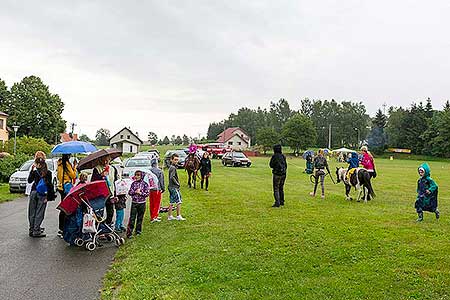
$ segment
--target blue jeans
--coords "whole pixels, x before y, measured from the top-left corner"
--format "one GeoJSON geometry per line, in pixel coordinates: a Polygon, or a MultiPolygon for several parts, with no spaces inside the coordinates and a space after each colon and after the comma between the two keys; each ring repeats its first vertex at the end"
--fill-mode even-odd
{"type": "Polygon", "coordinates": [[[115,229],[118,230],[124,227],[123,225],[124,215],[124,209],[117,209],[116,212],[116,216],[115,229]]]}

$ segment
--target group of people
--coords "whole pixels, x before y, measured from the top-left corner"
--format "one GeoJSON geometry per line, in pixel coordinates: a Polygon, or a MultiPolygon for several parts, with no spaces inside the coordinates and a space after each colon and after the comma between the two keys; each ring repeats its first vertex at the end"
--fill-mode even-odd
{"type": "MultiPolygon", "coordinates": [[[[433,212],[438,220],[440,216],[438,208],[438,187],[436,183],[430,176],[430,168],[428,164],[424,163],[418,169],[419,178],[417,185],[417,196],[415,202],[415,208],[418,215],[417,221],[423,221],[423,211],[433,212]]],[[[283,206],[285,202],[284,195],[284,185],[286,180],[287,168],[286,158],[283,154],[281,145],[277,144],[273,148],[274,153],[270,161],[269,165],[272,169],[273,177],[273,185],[274,203],[271,207],[278,207],[283,206]]],[[[325,199],[325,188],[324,183],[326,174],[331,174],[327,159],[324,154],[324,149],[319,149],[316,157],[306,157],[307,165],[306,169],[312,171],[314,179],[313,190],[309,195],[315,198],[319,181],[321,184],[321,197],[325,199]]],[[[369,151],[367,146],[362,146],[360,155],[354,151],[347,157],[346,161],[348,164],[347,177],[361,166],[367,170],[371,178],[376,178],[377,174],[373,155],[369,151]]]]}
{"type": "MultiPolygon", "coordinates": [[[[150,172],[141,170],[135,171],[131,184],[126,193],[118,192],[116,184],[122,181],[120,173],[112,163],[110,156],[105,156],[98,159],[92,171],[90,182],[102,180],[106,182],[110,193],[105,202],[105,215],[104,222],[117,232],[126,232],[126,237],[131,238],[133,234],[138,235],[142,233],[142,225],[146,209],[147,198],[149,199],[150,221],[156,223],[162,221],[159,216],[162,196],[165,191],[164,173],[158,166],[158,159],[152,159],[150,172]],[[124,227],[124,214],[128,195],[131,199],[130,214],[128,224],[124,227]],[[114,214],[116,219],[113,225],[114,214]]],[[[29,236],[34,237],[46,237],[45,230],[41,227],[45,214],[47,202],[56,200],[56,193],[60,193],[61,201],[67,196],[75,185],[84,184],[88,182],[88,174],[84,172],[77,172],[77,161],[70,162],[70,155],[65,154],[58,160],[57,169],[57,178],[58,182],[56,192],[52,181],[52,173],[47,169],[45,152],[38,151],[35,155],[34,162],[28,177],[28,182],[31,186],[28,211],[29,225],[29,236]]],[[[176,153],[170,157],[170,164],[168,172],[168,188],[170,196],[168,211],[168,221],[175,220],[182,221],[186,220],[181,214],[182,197],[180,191],[180,182],[178,177],[177,168],[179,157],[176,153]],[[176,210],[176,215],[173,214],[172,210],[176,210]]],[[[206,153],[200,161],[201,165],[200,171],[202,176],[202,188],[205,181],[207,190],[209,183],[208,179],[211,173],[211,161],[206,153]]],[[[66,220],[66,214],[60,210],[58,225],[58,236],[63,237],[66,220]]]]}

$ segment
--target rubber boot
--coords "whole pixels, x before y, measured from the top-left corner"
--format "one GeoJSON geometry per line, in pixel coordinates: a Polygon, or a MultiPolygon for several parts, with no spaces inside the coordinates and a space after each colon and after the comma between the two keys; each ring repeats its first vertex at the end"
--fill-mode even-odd
{"type": "Polygon", "coordinates": [[[422,222],[423,220],[423,212],[419,212],[421,213],[418,213],[418,219],[415,221],[419,222],[422,222]]]}
{"type": "Polygon", "coordinates": [[[438,209],[436,209],[435,212],[436,219],[439,219],[440,217],[440,213],[438,209]]]}

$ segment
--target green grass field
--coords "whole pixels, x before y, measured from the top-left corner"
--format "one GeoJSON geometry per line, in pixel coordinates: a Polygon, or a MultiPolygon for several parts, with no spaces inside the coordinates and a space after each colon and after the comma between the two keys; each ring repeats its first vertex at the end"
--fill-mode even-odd
{"type": "MultiPolygon", "coordinates": [[[[450,217],[449,200],[450,162],[431,162],[432,175],[439,185],[441,218],[438,222],[432,214],[426,213],[424,223],[416,223],[414,204],[418,161],[377,159],[378,175],[373,184],[378,197],[367,204],[345,201],[343,184],[335,185],[327,178],[327,196],[325,200],[308,196],[312,187],[307,174],[303,174],[304,160],[290,158],[286,188],[286,204],[284,208],[270,208],[273,202],[270,170],[267,165],[269,158],[253,158],[254,164],[251,168],[224,168],[215,159],[210,191],[187,189],[184,170],[179,171],[184,199],[183,214],[188,220],[184,222],[168,222],[164,213],[162,223],[150,224],[146,214],[143,235],[128,242],[118,252],[111,268],[104,281],[102,299],[378,299],[450,299],[450,217]]],[[[164,204],[168,204],[168,195],[164,195],[164,204]]]]}
{"type": "Polygon", "coordinates": [[[5,183],[0,183],[0,203],[13,200],[22,196],[22,194],[13,194],[9,192],[9,184],[5,183]]]}
{"type": "MultiPolygon", "coordinates": [[[[440,209],[443,216],[438,223],[432,214],[425,214],[425,223],[414,223],[416,217],[413,207],[418,162],[409,157],[405,160],[377,159],[379,177],[373,182],[378,198],[367,204],[345,201],[343,185],[335,185],[327,178],[327,196],[325,200],[308,197],[311,186],[308,176],[302,173],[305,161],[289,157],[289,172],[286,187],[286,208],[272,209],[271,173],[267,166],[268,158],[253,158],[254,164],[250,169],[223,168],[215,159],[210,192],[181,188],[184,196],[183,215],[189,220],[182,223],[169,223],[165,219],[159,224],[151,224],[146,220],[143,236],[131,241],[118,252],[116,259],[106,278],[103,299],[377,299],[449,299],[450,266],[448,234],[450,228],[448,214],[449,193],[448,188],[450,161],[431,161],[432,174],[440,186],[440,209]]],[[[0,184],[0,203],[18,198],[19,194],[10,194],[8,184],[0,184]]],[[[180,179],[185,182],[185,173],[179,170],[180,179]]],[[[172,146],[159,148],[162,154],[172,146]]],[[[168,203],[168,194],[163,201],[168,203]]]]}

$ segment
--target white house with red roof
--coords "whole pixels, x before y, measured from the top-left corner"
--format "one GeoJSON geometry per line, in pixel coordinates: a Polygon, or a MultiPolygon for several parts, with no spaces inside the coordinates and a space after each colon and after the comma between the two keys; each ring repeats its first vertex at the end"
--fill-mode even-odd
{"type": "Polygon", "coordinates": [[[228,128],[218,135],[217,140],[217,142],[225,144],[225,145],[237,150],[242,150],[250,148],[251,144],[251,139],[249,135],[242,129],[238,127],[231,127],[233,128],[228,128]]]}

